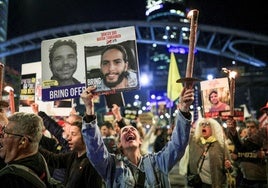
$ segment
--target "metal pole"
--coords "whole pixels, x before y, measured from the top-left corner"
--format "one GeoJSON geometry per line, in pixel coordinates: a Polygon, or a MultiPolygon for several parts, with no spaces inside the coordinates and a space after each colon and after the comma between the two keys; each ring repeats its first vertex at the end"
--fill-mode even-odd
{"type": "Polygon", "coordinates": [[[0,62],[0,100],[2,100],[3,85],[4,75],[4,64],[0,62]]]}
{"type": "Polygon", "coordinates": [[[233,116],[234,116],[234,105],[235,91],[235,78],[231,77],[230,80],[230,115],[233,116]]]}

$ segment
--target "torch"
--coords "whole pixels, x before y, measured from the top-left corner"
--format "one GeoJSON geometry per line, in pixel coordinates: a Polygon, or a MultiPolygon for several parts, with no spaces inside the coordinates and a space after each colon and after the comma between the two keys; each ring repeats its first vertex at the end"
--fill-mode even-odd
{"type": "Polygon", "coordinates": [[[187,18],[190,19],[190,28],[189,45],[189,49],[187,63],[186,73],[186,77],[184,78],[179,79],[175,82],[180,83],[182,82],[185,83],[186,88],[192,88],[195,81],[199,81],[199,79],[193,78],[194,57],[194,53],[196,42],[197,23],[198,19],[199,11],[195,9],[193,10],[192,10],[188,13],[187,18]]]}
{"type": "Polygon", "coordinates": [[[229,79],[230,91],[230,115],[233,116],[234,116],[234,106],[235,90],[235,78],[237,74],[237,72],[233,71],[230,70],[226,68],[222,68],[223,71],[228,74],[229,79]]]}
{"type": "Polygon", "coordinates": [[[4,89],[5,91],[9,93],[9,103],[11,115],[12,114],[16,113],[15,112],[15,108],[14,93],[14,89],[10,86],[6,86],[4,89]]]}

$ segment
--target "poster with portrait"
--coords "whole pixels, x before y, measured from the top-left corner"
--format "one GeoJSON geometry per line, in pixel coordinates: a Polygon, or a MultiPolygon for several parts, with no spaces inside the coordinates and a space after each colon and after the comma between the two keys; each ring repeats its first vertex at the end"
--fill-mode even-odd
{"type": "Polygon", "coordinates": [[[88,86],[92,85],[96,86],[95,92],[101,94],[110,94],[125,91],[138,89],[140,88],[139,81],[139,71],[137,49],[136,37],[135,32],[135,27],[126,27],[120,28],[90,33],[85,40],[90,42],[86,42],[85,49],[86,77],[86,85],[88,86]]]}
{"type": "Polygon", "coordinates": [[[230,111],[230,94],[229,83],[228,78],[220,78],[216,79],[205,81],[200,82],[201,91],[203,107],[204,117],[210,117],[215,118],[219,117],[222,112],[226,112],[230,111]]]}
{"type": "Polygon", "coordinates": [[[64,107],[68,104],[70,104],[68,99],[75,98],[79,98],[82,92],[85,87],[85,68],[84,41],[84,35],[74,35],[74,36],[58,38],[47,40],[42,41],[41,46],[42,75],[42,101],[57,101],[54,106],[64,106],[64,107]],[[62,100],[62,104],[58,102],[62,100]]]}
{"type": "Polygon", "coordinates": [[[97,87],[96,91],[100,94],[109,94],[129,90],[137,89],[140,87],[139,82],[139,73],[137,49],[135,30],[134,26],[101,31],[46,40],[42,41],[41,46],[42,76],[42,101],[58,101],[73,98],[79,98],[83,90],[90,85],[94,85],[97,87]],[[108,59],[103,60],[101,65],[101,59],[103,51],[107,46],[111,47],[113,44],[113,48],[106,51],[105,55],[108,59]]]}
{"type": "Polygon", "coordinates": [[[21,75],[21,82],[20,99],[20,106],[29,106],[33,103],[35,102],[35,96],[36,78],[36,74],[34,73],[32,74],[27,74],[21,75]]]}

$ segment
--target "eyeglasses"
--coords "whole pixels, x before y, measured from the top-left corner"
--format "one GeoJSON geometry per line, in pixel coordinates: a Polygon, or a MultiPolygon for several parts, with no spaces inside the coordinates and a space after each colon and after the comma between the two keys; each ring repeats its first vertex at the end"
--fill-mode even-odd
{"type": "Polygon", "coordinates": [[[6,126],[2,126],[2,128],[0,132],[0,138],[3,138],[5,134],[10,135],[16,136],[19,137],[25,137],[30,141],[28,142],[32,142],[32,140],[29,136],[20,134],[11,133],[6,131],[6,126]]]}
{"type": "Polygon", "coordinates": [[[210,126],[210,123],[208,122],[202,122],[198,125],[202,126],[207,127],[205,126],[210,126]]]}

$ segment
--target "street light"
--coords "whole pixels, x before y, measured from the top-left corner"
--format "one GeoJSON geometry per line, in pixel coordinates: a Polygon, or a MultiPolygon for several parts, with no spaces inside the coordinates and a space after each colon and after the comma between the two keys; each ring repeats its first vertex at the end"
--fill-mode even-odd
{"type": "Polygon", "coordinates": [[[16,113],[15,112],[15,108],[14,93],[14,89],[10,86],[5,86],[4,90],[9,93],[9,103],[11,115],[12,114],[16,113]]]}

